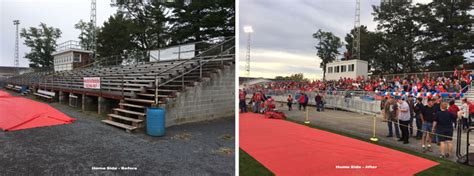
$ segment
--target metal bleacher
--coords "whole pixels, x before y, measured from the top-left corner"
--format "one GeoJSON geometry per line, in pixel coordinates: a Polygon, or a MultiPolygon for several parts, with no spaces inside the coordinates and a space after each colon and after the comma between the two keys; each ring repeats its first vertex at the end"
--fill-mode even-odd
{"type": "Polygon", "coordinates": [[[49,71],[28,73],[5,80],[6,83],[16,86],[28,86],[34,93],[38,93],[38,90],[53,92],[63,91],[73,94],[80,94],[115,99],[120,100],[118,107],[114,108],[112,114],[108,114],[108,118],[102,122],[131,131],[135,129],[144,127],[143,123],[146,118],[146,107],[163,105],[171,98],[176,98],[177,92],[184,91],[186,87],[193,86],[204,77],[208,77],[214,72],[226,65],[231,65],[235,63],[235,37],[231,37],[212,45],[192,58],[188,59],[181,59],[125,65],[120,65],[104,67],[97,67],[81,68],[68,71],[63,71],[55,72],[49,71]],[[85,77],[100,77],[100,89],[85,89],[83,79],[85,77]]]}

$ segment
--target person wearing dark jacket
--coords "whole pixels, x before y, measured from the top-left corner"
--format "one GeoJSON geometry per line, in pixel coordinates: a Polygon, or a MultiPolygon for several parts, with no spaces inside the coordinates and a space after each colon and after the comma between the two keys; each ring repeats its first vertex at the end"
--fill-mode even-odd
{"type": "Polygon", "coordinates": [[[432,131],[437,131],[439,135],[438,137],[440,144],[440,158],[449,158],[452,152],[453,144],[452,145],[453,128],[453,124],[457,119],[457,115],[455,115],[447,111],[447,107],[448,107],[447,103],[443,102],[440,107],[441,107],[441,111],[436,113],[433,123],[432,131]]]}
{"type": "Polygon", "coordinates": [[[413,136],[413,120],[415,116],[414,109],[414,102],[413,95],[409,95],[408,98],[407,102],[409,106],[410,115],[409,126],[409,136],[413,136]]]}
{"type": "Polygon", "coordinates": [[[420,115],[423,110],[424,106],[422,102],[422,98],[420,97],[419,96],[416,100],[416,103],[414,107],[415,118],[417,130],[416,137],[416,139],[421,139],[422,135],[423,134],[421,130],[422,126],[421,115],[420,115]]]}
{"type": "Polygon", "coordinates": [[[323,109],[323,104],[322,97],[318,92],[316,96],[315,95],[316,108],[318,112],[322,111],[323,109]]]}

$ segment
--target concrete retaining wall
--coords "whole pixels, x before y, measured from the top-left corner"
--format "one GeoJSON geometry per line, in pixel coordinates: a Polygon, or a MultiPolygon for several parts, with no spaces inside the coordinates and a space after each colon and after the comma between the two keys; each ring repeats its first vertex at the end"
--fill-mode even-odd
{"type": "Polygon", "coordinates": [[[196,86],[186,88],[186,90],[178,94],[177,98],[170,100],[165,107],[166,111],[166,127],[170,126],[193,122],[209,120],[218,118],[234,116],[235,110],[235,73],[234,64],[223,68],[214,73],[208,78],[203,78],[203,82],[196,83],[196,86]]]}

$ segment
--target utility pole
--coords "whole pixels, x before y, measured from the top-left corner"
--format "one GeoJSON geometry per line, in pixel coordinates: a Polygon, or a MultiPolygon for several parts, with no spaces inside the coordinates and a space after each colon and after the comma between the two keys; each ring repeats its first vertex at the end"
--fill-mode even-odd
{"type": "Polygon", "coordinates": [[[247,76],[250,77],[250,47],[251,37],[251,33],[253,33],[253,28],[250,26],[244,26],[244,31],[247,35],[247,47],[246,58],[246,62],[245,71],[247,72],[247,76]]]}
{"type": "Polygon", "coordinates": [[[360,59],[360,0],[356,0],[355,17],[354,26],[355,28],[353,41],[352,58],[359,59],[360,59]]]}
{"type": "Polygon", "coordinates": [[[16,68],[16,74],[18,75],[20,74],[19,69],[19,34],[18,36],[19,32],[19,28],[18,27],[20,23],[19,20],[14,20],[13,23],[16,27],[16,31],[15,46],[14,61],[14,65],[16,68]]]}
{"type": "Polygon", "coordinates": [[[92,33],[92,42],[91,49],[93,53],[92,54],[92,59],[95,59],[96,55],[96,48],[97,44],[96,37],[96,0],[91,0],[91,5],[90,18],[90,22],[92,25],[93,30],[92,33]]]}

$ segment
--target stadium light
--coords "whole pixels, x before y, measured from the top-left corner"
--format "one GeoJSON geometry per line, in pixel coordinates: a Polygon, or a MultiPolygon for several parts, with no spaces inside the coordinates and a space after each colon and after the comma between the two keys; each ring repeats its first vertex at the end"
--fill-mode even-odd
{"type": "Polygon", "coordinates": [[[245,71],[247,72],[247,76],[250,77],[250,41],[251,33],[253,33],[253,29],[252,26],[244,26],[243,31],[244,29],[244,31],[247,35],[247,45],[246,62],[245,71]]]}
{"type": "Polygon", "coordinates": [[[244,30],[245,33],[253,33],[253,29],[252,26],[244,26],[243,30],[244,30]]]}

